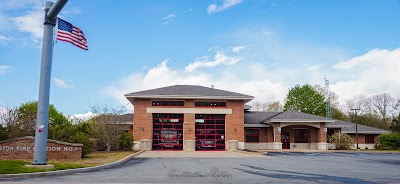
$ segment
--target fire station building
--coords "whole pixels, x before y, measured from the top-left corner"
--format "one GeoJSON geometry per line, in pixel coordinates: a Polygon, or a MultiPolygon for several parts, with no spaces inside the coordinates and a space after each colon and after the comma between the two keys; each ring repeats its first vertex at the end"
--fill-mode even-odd
{"type": "MultiPolygon", "coordinates": [[[[251,107],[244,105],[253,99],[253,96],[212,88],[193,85],[176,85],[166,87],[130,93],[124,96],[134,105],[133,122],[133,134],[135,142],[134,150],[169,150],[202,151],[230,150],[245,149],[255,150],[280,149],[316,149],[323,150],[328,149],[327,136],[340,132],[354,134],[353,128],[354,124],[350,123],[290,110],[282,112],[261,112],[249,111],[251,107]]],[[[377,135],[386,132],[380,129],[364,126],[359,127],[359,142],[361,146],[372,148],[377,135]]]]}

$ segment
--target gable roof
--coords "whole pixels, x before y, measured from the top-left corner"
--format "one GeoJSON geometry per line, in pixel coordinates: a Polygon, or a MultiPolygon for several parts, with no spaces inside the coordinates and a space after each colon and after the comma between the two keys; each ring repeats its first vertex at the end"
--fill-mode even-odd
{"type": "Polygon", "coordinates": [[[283,112],[275,112],[257,111],[246,111],[244,114],[244,123],[247,124],[261,124],[265,123],[266,120],[268,120],[274,116],[275,116],[283,112]]]}
{"type": "MultiPolygon", "coordinates": [[[[126,94],[125,97],[129,99],[136,98],[147,98],[170,99],[212,99],[239,100],[243,100],[247,102],[253,99],[255,97],[239,93],[233,92],[212,88],[202,86],[194,85],[173,85],[175,86],[170,86],[159,88],[141,91],[126,94]]],[[[129,100],[132,102],[133,104],[133,100],[129,100]]]]}
{"type": "Polygon", "coordinates": [[[291,110],[287,110],[271,118],[268,122],[334,122],[335,120],[333,119],[315,115],[305,113],[291,110]]]}

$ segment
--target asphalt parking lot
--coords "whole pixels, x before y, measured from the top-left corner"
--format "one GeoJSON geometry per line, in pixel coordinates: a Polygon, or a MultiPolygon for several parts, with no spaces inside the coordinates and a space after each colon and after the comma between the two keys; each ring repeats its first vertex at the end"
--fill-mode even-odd
{"type": "Polygon", "coordinates": [[[2,182],[14,182],[31,183],[35,182],[44,183],[400,183],[400,154],[355,153],[307,153],[285,152],[267,153],[264,157],[223,158],[177,158],[137,157],[120,166],[109,169],[86,173],[81,173],[64,176],[41,177],[25,179],[0,180],[2,182]]]}

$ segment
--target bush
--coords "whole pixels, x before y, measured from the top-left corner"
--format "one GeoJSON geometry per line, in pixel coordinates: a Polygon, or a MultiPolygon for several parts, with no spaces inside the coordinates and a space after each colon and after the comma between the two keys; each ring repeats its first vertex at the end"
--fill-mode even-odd
{"type": "Polygon", "coordinates": [[[378,136],[379,142],[378,146],[377,144],[377,149],[394,149],[398,146],[400,145],[400,133],[392,132],[394,133],[388,133],[382,134],[378,136]]]}
{"type": "Polygon", "coordinates": [[[337,133],[329,137],[329,143],[331,143],[335,145],[335,149],[340,150],[348,150],[352,147],[353,147],[354,142],[349,135],[340,133],[341,134],[337,133]]]}
{"type": "Polygon", "coordinates": [[[125,132],[121,132],[119,136],[117,142],[118,140],[118,149],[121,150],[132,150],[133,144],[133,135],[125,132]]]}
{"type": "Polygon", "coordinates": [[[72,143],[76,143],[83,144],[82,149],[82,157],[86,156],[88,154],[93,151],[93,142],[88,138],[90,137],[86,136],[83,132],[78,132],[76,133],[68,139],[68,142],[72,143]]]}

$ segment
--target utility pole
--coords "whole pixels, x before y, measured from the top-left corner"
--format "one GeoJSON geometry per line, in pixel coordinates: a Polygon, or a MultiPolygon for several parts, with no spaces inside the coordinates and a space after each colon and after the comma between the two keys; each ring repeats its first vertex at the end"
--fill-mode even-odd
{"type": "Polygon", "coordinates": [[[356,137],[357,149],[358,151],[359,147],[358,142],[359,144],[358,137],[358,130],[357,115],[357,111],[362,110],[358,108],[353,108],[349,110],[355,111],[354,112],[355,116],[354,122],[355,120],[356,128],[356,137]]]}
{"type": "Polygon", "coordinates": [[[59,0],[55,3],[48,1],[46,2],[44,24],[43,43],[42,48],[41,71],[40,76],[39,95],[37,112],[36,127],[35,136],[34,153],[34,157],[32,163],[34,165],[47,165],[46,149],[47,145],[48,129],[49,103],[50,84],[51,78],[51,74],[53,51],[53,34],[54,28],[57,22],[57,16],[62,9],[64,7],[68,0],[59,0]]]}

